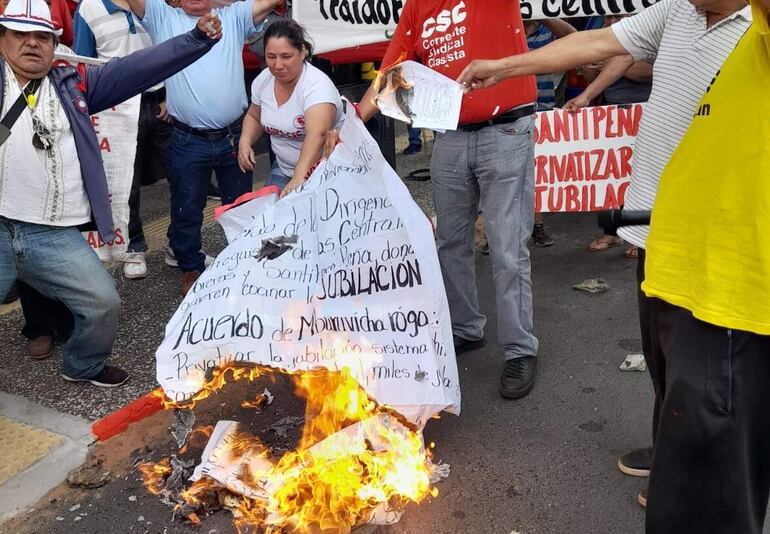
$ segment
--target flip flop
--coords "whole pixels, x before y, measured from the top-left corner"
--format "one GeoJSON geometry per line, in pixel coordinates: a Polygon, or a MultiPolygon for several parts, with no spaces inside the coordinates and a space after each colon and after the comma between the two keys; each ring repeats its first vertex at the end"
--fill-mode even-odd
{"type": "Polygon", "coordinates": [[[624,244],[623,239],[617,236],[603,235],[590,243],[588,250],[592,252],[600,252],[605,251],[611,248],[624,244]]]}
{"type": "Polygon", "coordinates": [[[638,258],[639,252],[639,251],[638,247],[634,246],[630,246],[624,253],[625,257],[629,258],[630,259],[638,258]]]}

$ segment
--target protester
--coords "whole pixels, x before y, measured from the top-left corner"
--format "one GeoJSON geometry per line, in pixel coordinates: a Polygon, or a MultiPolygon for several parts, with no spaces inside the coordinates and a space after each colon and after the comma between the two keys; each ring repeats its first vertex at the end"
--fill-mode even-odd
{"type": "MultiPolygon", "coordinates": [[[[142,93],[139,110],[137,140],[133,176],[129,198],[128,245],[123,270],[124,276],[129,279],[144,278],[147,274],[145,254],[147,247],[140,212],[141,188],[144,183],[150,184],[168,178],[170,166],[171,127],[165,104],[165,89],[161,83],[142,93]]],[[[80,0],[74,23],[74,52],[79,55],[108,60],[115,57],[123,57],[138,50],[152,46],[152,41],[141,23],[135,19],[125,0],[80,0]]]]}
{"type": "MultiPolygon", "coordinates": [[[[527,21],[524,26],[527,37],[528,48],[532,50],[540,48],[556,39],[577,31],[574,27],[567,22],[557,19],[549,19],[542,21],[527,21]]],[[[556,104],[554,74],[541,74],[536,77],[538,90],[537,107],[538,111],[548,111],[554,108],[556,104]]],[[[534,218],[534,224],[532,234],[532,241],[536,246],[545,247],[553,245],[554,241],[545,229],[543,214],[536,211],[534,218]]]]}
{"type": "Polygon", "coordinates": [[[265,131],[270,135],[270,144],[277,159],[265,184],[279,186],[284,196],[302,185],[314,168],[321,156],[326,134],[332,127],[340,127],[344,114],[340,95],[333,83],[326,75],[307,61],[312,53],[312,47],[302,27],[292,20],[280,20],[271,23],[264,35],[266,68],[255,80],[252,87],[252,103],[244,119],[239,148],[239,165],[244,172],[253,171],[256,161],[253,146],[265,131]]]}
{"type": "MultiPolygon", "coordinates": [[[[596,99],[601,99],[601,103],[609,105],[626,105],[645,102],[649,99],[652,86],[652,65],[646,61],[636,61],[629,55],[624,56],[616,56],[606,61],[599,70],[597,75],[581,94],[565,103],[564,108],[572,111],[576,111],[581,108],[587,106],[596,99]]],[[[594,252],[602,252],[625,243],[618,235],[605,235],[593,240],[589,245],[588,250],[594,252]]],[[[625,252],[625,256],[629,258],[638,258],[638,246],[630,245],[625,252]]],[[[609,26],[625,17],[620,16],[614,17],[608,15],[605,19],[605,25],[609,26]]]]}
{"type": "MultiPolygon", "coordinates": [[[[494,271],[498,324],[497,330],[505,362],[499,389],[504,398],[521,398],[530,392],[535,382],[538,341],[533,332],[531,268],[527,244],[532,232],[534,208],[534,117],[537,94],[534,76],[507,81],[497,88],[464,97],[457,131],[436,132],[431,163],[434,202],[437,214],[437,244],[453,325],[455,350],[460,354],[483,345],[486,319],[479,308],[475,276],[474,250],[474,221],[481,210],[485,219],[494,271]]],[[[383,60],[384,69],[403,59],[414,59],[451,78],[455,78],[470,61],[470,56],[499,57],[527,52],[527,45],[518,2],[489,1],[466,10],[465,3],[454,0],[427,0],[419,2],[407,2],[383,60]],[[437,17],[446,20],[447,24],[436,24],[437,17]]],[[[361,101],[359,111],[363,121],[377,113],[373,100],[378,88],[373,84],[361,101]]]]}
{"type": "Polygon", "coordinates": [[[41,0],[11,0],[0,20],[0,69],[2,73],[2,117],[11,130],[3,138],[2,162],[0,166],[0,300],[17,278],[27,283],[47,297],[60,299],[74,315],[74,330],[64,349],[62,376],[68,381],[86,382],[105,387],[117,386],[128,380],[128,373],[104,362],[111,352],[116,335],[120,300],[113,279],[76,227],[94,219],[102,241],[115,239],[107,181],[90,115],[111,107],[143,91],[203,56],[219,40],[221,24],[216,16],[208,14],[200,19],[195,29],[167,43],[110,62],[103,66],[52,67],[54,49],[60,31],[55,29],[48,6],[41,0]]]}
{"type": "MultiPolygon", "coordinates": [[[[724,61],[751,23],[751,11],[743,0],[662,0],[638,14],[622,20],[608,28],[575,33],[538,50],[497,60],[474,60],[458,79],[470,89],[492,86],[511,77],[564,70],[582,64],[594,63],[618,55],[631,55],[634,60],[644,60],[653,63],[653,86],[636,138],[630,186],[625,195],[625,208],[632,210],[648,210],[652,208],[659,178],[696,112],[698,103],[724,61]]],[[[653,414],[653,445],[656,439],[667,384],[666,377],[668,362],[660,351],[651,352],[654,316],[651,301],[639,290],[638,300],[643,351],[656,393],[653,414]]],[[[653,452],[651,447],[630,452],[619,459],[618,466],[624,473],[640,476],[649,476],[653,452]]],[[[645,271],[645,242],[649,227],[635,226],[621,229],[619,235],[640,249],[637,262],[637,281],[641,286],[645,271]]],[[[646,488],[639,496],[639,503],[646,504],[646,488]]],[[[680,233],[682,228],[672,227],[667,231],[680,233]]]]}
{"type": "MultiPolygon", "coordinates": [[[[166,80],[167,109],[173,120],[172,161],[170,174],[171,192],[171,219],[170,242],[174,260],[183,272],[180,293],[186,294],[205,268],[206,257],[201,248],[201,230],[207,194],[212,175],[215,171],[223,204],[229,204],[252,188],[252,175],[239,169],[237,158],[242,118],[247,106],[242,55],[243,44],[269,12],[282,4],[284,0],[246,0],[215,10],[225,28],[223,40],[202,60],[166,80]]],[[[169,7],[163,0],[128,0],[131,10],[139,17],[155,43],[159,43],[190,30],[198,17],[212,10],[211,0],[182,0],[180,8],[169,7]]]]}
{"type": "Polygon", "coordinates": [[[28,284],[18,279],[16,285],[17,285],[21,307],[25,323],[21,331],[22,335],[29,340],[25,346],[25,350],[32,360],[42,360],[52,356],[55,343],[64,343],[69,339],[74,327],[74,318],[71,312],[60,300],[47,298],[28,284]]]}
{"type": "Polygon", "coordinates": [[[691,125],[662,175],[652,217],[643,290],[651,300],[654,329],[652,352],[667,362],[666,389],[651,474],[647,533],[762,534],[770,489],[770,396],[766,393],[770,379],[770,244],[767,233],[770,219],[770,0],[752,0],[753,24],[718,71],[696,109],[691,125]],[[740,129],[734,127],[736,117],[740,117],[740,129]]]}

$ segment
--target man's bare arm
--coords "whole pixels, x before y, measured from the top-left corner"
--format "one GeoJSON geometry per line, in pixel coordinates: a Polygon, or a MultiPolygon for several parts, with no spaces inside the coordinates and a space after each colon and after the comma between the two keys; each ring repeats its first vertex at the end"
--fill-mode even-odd
{"type": "Polygon", "coordinates": [[[144,18],[146,6],[145,0],[127,0],[130,9],[140,20],[144,18]]]}
{"type": "Polygon", "coordinates": [[[474,60],[463,72],[457,80],[469,87],[475,89],[492,86],[507,78],[536,74],[546,74],[566,71],[581,65],[589,64],[615,56],[627,54],[610,27],[602,29],[573,33],[534,51],[495,60],[474,60]]]}
{"type": "Polygon", "coordinates": [[[577,30],[572,25],[565,21],[560,19],[547,19],[542,21],[543,23],[557,39],[560,38],[565,37],[570,34],[577,32],[577,30]]]}
{"type": "Polygon", "coordinates": [[[252,8],[252,17],[255,25],[260,22],[272,11],[283,5],[284,0],[254,0],[252,8]]]}
{"type": "Polygon", "coordinates": [[[643,83],[652,82],[653,69],[652,65],[646,61],[641,60],[635,62],[625,73],[623,76],[630,80],[643,83]]]}

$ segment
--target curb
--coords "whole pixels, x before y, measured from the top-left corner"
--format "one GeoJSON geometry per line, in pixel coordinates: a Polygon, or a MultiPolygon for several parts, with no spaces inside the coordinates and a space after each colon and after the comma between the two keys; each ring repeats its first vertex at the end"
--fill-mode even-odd
{"type": "Polygon", "coordinates": [[[94,422],[91,427],[91,432],[98,441],[104,441],[121,433],[127,429],[130,424],[138,422],[162,410],[163,406],[162,400],[158,395],[153,392],[149,392],[120,409],[94,422]]]}

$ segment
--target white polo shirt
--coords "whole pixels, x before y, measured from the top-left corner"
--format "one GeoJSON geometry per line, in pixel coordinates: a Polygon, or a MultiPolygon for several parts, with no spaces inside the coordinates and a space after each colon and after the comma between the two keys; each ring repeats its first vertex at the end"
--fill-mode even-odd
{"type": "MultiPolygon", "coordinates": [[[[751,10],[748,6],[707,29],[706,13],[697,9],[686,0],[662,0],[636,15],[623,19],[612,26],[615,35],[625,49],[637,60],[644,60],[654,64],[652,89],[636,138],[630,185],[625,196],[625,210],[650,210],[653,206],[660,176],[690,124],[699,102],[713,78],[751,23],[751,10]]],[[[648,225],[619,228],[618,234],[631,244],[644,248],[649,231],[648,225]]]]}

